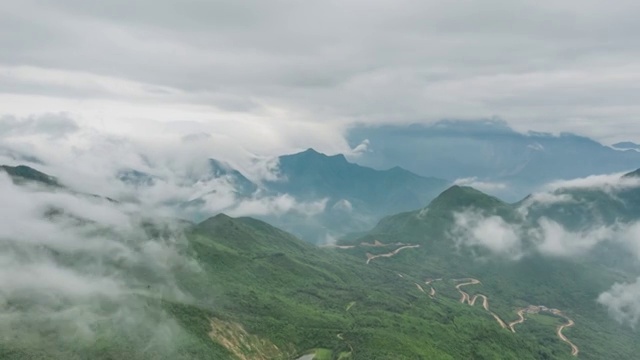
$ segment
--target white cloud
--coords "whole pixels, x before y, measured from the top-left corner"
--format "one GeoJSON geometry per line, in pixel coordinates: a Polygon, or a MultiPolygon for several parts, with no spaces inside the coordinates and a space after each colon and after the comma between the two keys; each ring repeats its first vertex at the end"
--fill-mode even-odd
{"type": "Polygon", "coordinates": [[[341,199],[334,204],[332,208],[336,210],[340,210],[345,212],[350,213],[353,211],[353,206],[351,202],[345,199],[341,199]]]}
{"type": "Polygon", "coordinates": [[[601,294],[598,298],[598,302],[606,307],[610,315],[619,322],[628,324],[635,327],[640,319],[640,289],[640,277],[633,283],[617,283],[613,285],[611,289],[601,294]]]}
{"type": "Polygon", "coordinates": [[[449,234],[459,246],[480,246],[488,250],[494,255],[514,260],[536,253],[547,256],[571,258],[587,255],[598,245],[606,242],[619,245],[634,255],[640,261],[640,222],[630,223],[617,223],[608,225],[595,223],[587,228],[576,230],[570,230],[560,223],[549,218],[529,219],[527,213],[523,213],[522,223],[509,223],[499,216],[487,214],[472,208],[462,212],[454,213],[454,223],[449,234]],[[534,225],[524,225],[531,220],[534,225]]]}
{"type": "MultiPolygon", "coordinates": [[[[96,197],[76,194],[62,190],[53,191],[35,187],[15,186],[5,173],[0,173],[0,198],[8,205],[0,208],[0,320],[0,331],[28,339],[45,348],[78,347],[80,342],[95,343],[95,329],[107,326],[126,335],[124,340],[134,346],[147,346],[161,332],[169,331],[176,336],[182,330],[175,322],[147,305],[144,297],[160,297],[186,302],[189,298],[174,279],[176,268],[195,275],[199,270],[198,263],[183,252],[186,242],[178,224],[156,223],[163,230],[160,235],[150,235],[143,229],[140,208],[96,197]],[[56,331],[55,344],[50,344],[52,331],[56,331]]],[[[159,345],[163,350],[172,351],[170,344],[159,345]]],[[[156,216],[151,210],[147,215],[156,216]]]]}
{"type": "Polygon", "coordinates": [[[547,218],[542,218],[538,220],[538,228],[525,235],[534,239],[537,247],[537,251],[544,255],[566,257],[572,257],[586,254],[598,244],[605,241],[613,241],[620,235],[615,227],[599,226],[575,232],[569,231],[562,225],[554,221],[547,218]]]}
{"type": "Polygon", "coordinates": [[[538,205],[551,205],[561,203],[570,203],[575,201],[570,194],[559,194],[551,192],[538,192],[534,193],[525,200],[523,204],[524,207],[530,206],[535,204],[538,205]]]}
{"type": "Polygon", "coordinates": [[[508,185],[504,183],[496,182],[489,182],[480,180],[476,177],[472,177],[470,178],[464,178],[455,180],[454,183],[456,185],[465,186],[469,186],[477,189],[484,192],[493,192],[493,193],[504,190],[508,189],[508,185]]]}
{"type": "Polygon", "coordinates": [[[356,146],[350,151],[349,155],[356,157],[360,156],[364,153],[372,151],[370,148],[371,147],[370,140],[366,139],[356,146]]]}
{"type": "Polygon", "coordinates": [[[640,187],[640,178],[634,177],[623,177],[624,173],[615,173],[617,174],[595,175],[583,178],[567,180],[560,180],[552,182],[546,186],[545,190],[550,192],[560,189],[596,189],[611,193],[619,190],[640,187]]]}
{"type": "MultiPolygon", "coordinates": [[[[328,1],[317,4],[262,3],[257,1],[242,5],[217,2],[184,4],[171,0],[144,2],[136,10],[124,1],[113,1],[106,5],[88,5],[76,0],[42,1],[25,0],[4,6],[0,12],[0,101],[4,112],[21,116],[61,111],[79,114],[93,125],[123,132],[149,120],[202,122],[216,124],[219,132],[238,134],[235,123],[250,133],[236,138],[246,147],[256,140],[255,128],[266,128],[274,139],[299,122],[313,123],[314,145],[324,152],[348,152],[339,130],[354,124],[430,121],[446,118],[484,118],[499,115],[524,132],[533,128],[554,133],[577,130],[604,140],[639,140],[637,126],[638,96],[634,89],[640,77],[639,65],[635,62],[640,49],[631,35],[638,26],[633,16],[639,5],[626,0],[614,7],[601,3],[529,1],[515,3],[491,0],[488,6],[432,0],[419,3],[407,1],[344,2],[328,1]],[[330,27],[317,19],[331,19],[330,27]]],[[[295,147],[275,142],[269,149],[288,153],[295,147]]]]}
{"type": "Polygon", "coordinates": [[[321,213],[325,210],[328,199],[322,199],[310,202],[299,202],[294,198],[286,193],[282,195],[272,196],[244,200],[224,211],[231,216],[257,216],[272,215],[279,216],[291,212],[298,213],[307,216],[312,216],[321,213]]]}
{"type": "Polygon", "coordinates": [[[513,260],[518,260],[524,255],[522,247],[522,242],[521,237],[522,231],[519,226],[508,223],[498,216],[485,216],[479,212],[470,210],[468,211],[454,214],[454,218],[455,222],[450,234],[454,239],[458,245],[471,246],[480,246],[487,249],[493,254],[513,260]]]}

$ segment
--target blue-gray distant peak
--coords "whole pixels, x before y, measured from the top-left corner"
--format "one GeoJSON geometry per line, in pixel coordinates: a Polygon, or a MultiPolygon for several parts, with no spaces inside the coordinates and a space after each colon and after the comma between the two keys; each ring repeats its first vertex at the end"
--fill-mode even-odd
{"type": "Polygon", "coordinates": [[[258,187],[255,183],[248,179],[246,176],[226,162],[214,159],[209,159],[210,175],[211,173],[212,178],[219,178],[224,177],[228,179],[235,187],[236,192],[241,195],[249,195],[257,191],[258,187]]]}
{"type": "Polygon", "coordinates": [[[303,152],[292,154],[280,156],[280,160],[289,161],[293,159],[296,161],[305,161],[322,162],[345,163],[349,163],[343,154],[329,155],[324,154],[319,152],[312,148],[309,148],[303,152]]]}
{"type": "Polygon", "coordinates": [[[640,169],[638,169],[636,170],[628,173],[623,176],[625,178],[640,178],[640,169]]]}
{"type": "Polygon", "coordinates": [[[620,142],[612,145],[613,148],[621,150],[640,150],[640,144],[633,143],[633,142],[626,141],[624,142],[620,142]]]}
{"type": "Polygon", "coordinates": [[[619,172],[635,168],[640,164],[640,151],[618,151],[587,137],[569,133],[557,135],[537,132],[521,133],[515,131],[502,121],[496,120],[480,121],[443,121],[429,125],[417,124],[408,126],[388,125],[377,127],[358,127],[351,129],[347,136],[350,146],[354,147],[367,139],[369,143],[369,150],[356,159],[359,164],[378,169],[385,169],[397,165],[421,176],[435,176],[451,180],[475,178],[483,183],[506,184],[498,189],[509,194],[492,194],[514,198],[520,198],[545,183],[553,180],[578,178],[596,174],[619,172]]]}

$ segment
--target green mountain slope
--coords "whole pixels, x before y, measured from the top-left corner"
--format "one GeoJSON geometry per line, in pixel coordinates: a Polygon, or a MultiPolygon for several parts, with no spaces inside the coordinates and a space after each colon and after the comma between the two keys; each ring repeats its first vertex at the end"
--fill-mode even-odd
{"type": "MultiPolygon", "coordinates": [[[[31,265],[24,278],[33,286],[16,292],[1,292],[0,314],[10,314],[0,337],[0,357],[8,359],[64,358],[68,359],[295,359],[311,352],[329,359],[572,359],[572,345],[583,359],[629,359],[640,350],[635,331],[615,323],[594,299],[615,282],[634,278],[629,273],[590,258],[552,258],[534,253],[516,258],[497,256],[479,244],[465,245],[456,240],[459,214],[471,209],[498,223],[530,228],[536,225],[523,219],[521,204],[508,204],[471,188],[454,186],[441,194],[424,209],[386,217],[367,236],[325,248],[314,246],[259,220],[218,215],[197,224],[150,218],[135,212],[125,227],[77,220],[84,215],[68,211],[53,217],[43,214],[33,223],[68,237],[78,236],[87,246],[19,238],[0,238],[2,251],[31,265]],[[68,282],[85,273],[93,277],[81,289],[39,285],[32,275],[43,263],[51,273],[68,282]],[[527,320],[517,324],[520,311],[527,320]]],[[[91,204],[115,211],[122,205],[95,197],[91,204]]],[[[41,193],[28,193],[34,200],[41,193]]]]}
{"type": "Polygon", "coordinates": [[[276,224],[311,242],[323,242],[327,234],[336,236],[348,233],[369,230],[382,216],[419,208],[434,198],[449,185],[448,181],[430,177],[423,177],[398,167],[385,170],[377,170],[348,162],[342,154],[330,156],[309,149],[303,152],[279,157],[279,171],[283,180],[267,182],[265,186],[271,191],[278,193],[289,194],[300,200],[307,201],[326,199],[326,208],[322,213],[310,219],[305,215],[290,214],[284,217],[263,218],[269,222],[276,224]]]}
{"type": "Polygon", "coordinates": [[[400,274],[383,266],[370,264],[334,249],[322,249],[302,242],[285,233],[257,220],[246,218],[234,219],[220,215],[196,226],[188,233],[194,251],[205,272],[199,277],[191,278],[192,285],[201,291],[196,297],[201,298],[215,292],[216,311],[223,313],[225,320],[241,324],[250,334],[269,339],[280,349],[290,349],[291,353],[301,354],[313,349],[326,349],[337,356],[349,354],[354,359],[411,359],[508,358],[533,359],[544,353],[549,358],[563,358],[562,346],[539,346],[534,339],[521,337],[499,328],[481,309],[467,307],[459,303],[456,296],[431,298],[415,284],[424,284],[425,275],[400,274]]]}
{"type": "Polygon", "coordinates": [[[57,180],[53,177],[43,173],[30,167],[22,165],[15,166],[0,165],[0,170],[8,174],[15,183],[37,183],[42,185],[56,187],[61,187],[57,180]]]}
{"type": "MultiPolygon", "coordinates": [[[[602,190],[558,189],[557,194],[571,194],[573,201],[550,204],[539,204],[524,215],[522,203],[508,204],[474,189],[454,186],[443,193],[424,209],[400,214],[385,218],[368,234],[361,238],[342,242],[343,251],[364,260],[411,243],[420,247],[403,250],[392,257],[374,257],[373,261],[378,262],[395,271],[413,275],[428,274],[433,278],[453,279],[470,277],[483,281],[479,291],[490,299],[491,310],[506,322],[517,319],[517,310],[533,305],[542,305],[559,310],[575,321],[575,326],[566,331],[580,349],[580,357],[588,359],[630,359],[637,350],[637,332],[613,321],[602,306],[595,302],[599,295],[617,282],[634,281],[639,269],[623,264],[630,257],[628,252],[614,242],[609,245],[594,246],[591,252],[578,257],[548,256],[537,251],[540,239],[533,236],[540,226],[538,221],[543,218],[551,218],[568,229],[588,231],[597,224],[604,225],[640,219],[638,187],[624,187],[618,190],[602,190]],[[517,229],[516,236],[522,239],[517,254],[492,252],[493,241],[483,244],[465,239],[488,234],[490,240],[510,237],[506,229],[517,229]],[[466,218],[464,226],[475,227],[475,232],[460,232],[460,218],[466,218]],[[379,249],[361,245],[375,242],[396,245],[379,249]]],[[[525,334],[542,331],[545,320],[534,318],[519,326],[525,334]]],[[[558,342],[558,338],[546,337],[544,341],[558,342]]],[[[553,326],[547,328],[548,334],[553,334],[553,326]]],[[[508,245],[504,239],[502,246],[508,245]]]]}

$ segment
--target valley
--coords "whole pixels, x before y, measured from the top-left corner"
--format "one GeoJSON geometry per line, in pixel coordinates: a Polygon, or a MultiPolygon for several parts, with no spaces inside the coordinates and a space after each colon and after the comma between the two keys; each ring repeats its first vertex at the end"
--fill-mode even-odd
{"type": "MultiPolygon", "coordinates": [[[[45,211],[41,221],[50,229],[86,239],[124,239],[114,247],[128,249],[137,262],[84,247],[70,254],[67,249],[24,245],[16,257],[32,252],[71,273],[96,271],[96,262],[130,281],[122,285],[128,297],[111,297],[98,294],[57,304],[64,311],[83,308],[114,316],[125,309],[142,316],[145,331],[129,322],[109,322],[110,316],[92,317],[92,325],[102,340],[100,350],[80,349],[72,342],[54,341],[45,334],[52,321],[22,315],[25,320],[13,325],[26,341],[18,342],[0,338],[0,356],[10,359],[36,358],[55,347],[54,356],[74,359],[73,355],[108,360],[127,350],[134,359],[240,359],[253,360],[307,358],[352,360],[421,358],[450,360],[461,358],[504,359],[599,359],[606,355],[612,359],[625,359],[638,349],[634,331],[621,328],[593,299],[621,278],[621,272],[602,266],[598,257],[570,260],[529,255],[517,260],[502,259],[481,246],[460,243],[462,237],[471,238],[475,233],[455,233],[457,214],[471,206],[501,219],[533,228],[537,224],[521,217],[518,207],[470,188],[454,186],[440,194],[425,208],[388,216],[370,231],[323,246],[316,246],[255,218],[218,215],[197,223],[145,217],[140,214],[126,215],[135,231],[122,233],[120,228],[100,225],[94,214],[63,211],[65,202],[45,211]],[[146,344],[157,341],[169,323],[175,337],[161,353],[147,350],[146,344]],[[159,273],[158,255],[173,265],[159,273]],[[158,252],[157,245],[166,243],[172,247],[158,252]],[[96,260],[107,255],[108,261],[96,260]]],[[[23,187],[29,196],[73,197],[107,213],[129,206],[108,198],[74,192],[46,174],[24,168],[11,169],[16,189],[23,187]]],[[[530,206],[530,217],[560,213],[570,222],[572,208],[545,208],[530,206]]],[[[610,210],[613,206],[631,219],[634,209],[600,200],[596,204],[610,210]]],[[[44,305],[26,302],[22,306],[31,313],[44,305]]],[[[21,303],[20,293],[11,294],[7,304],[21,303]]],[[[75,322],[55,323],[55,327],[75,329],[75,322]]],[[[626,197],[633,198],[633,193],[624,189],[626,197]]],[[[581,193],[592,199],[595,194],[581,193]]]]}
{"type": "Polygon", "coordinates": [[[640,360],[640,40],[640,1],[558,1],[236,0],[0,0],[0,360],[640,360]]]}
{"type": "MultiPolygon", "coordinates": [[[[460,303],[474,306],[477,300],[481,298],[483,309],[491,315],[502,329],[509,329],[512,333],[516,333],[515,326],[524,323],[526,319],[525,314],[532,314],[547,313],[553,316],[565,319],[568,323],[557,326],[556,333],[558,338],[570,346],[572,356],[578,356],[580,349],[563,334],[563,329],[575,326],[574,321],[567,317],[562,311],[555,309],[550,309],[544,306],[538,306],[530,305],[526,308],[517,310],[518,320],[507,323],[498,315],[490,310],[489,305],[489,298],[483,294],[476,294],[471,296],[461,288],[468,286],[481,284],[480,280],[472,278],[465,279],[452,279],[451,281],[458,284],[454,286],[461,296],[460,303]]],[[[407,245],[403,243],[392,243],[386,244],[376,239],[373,243],[362,242],[358,246],[367,247],[373,247],[382,248],[392,246],[397,246],[397,249],[391,252],[374,255],[368,252],[366,253],[368,265],[372,260],[383,257],[391,257],[397,255],[401,250],[409,248],[418,248],[420,245],[407,245]]],[[[425,284],[430,286],[429,291],[430,298],[435,298],[436,294],[436,290],[431,284],[435,281],[444,281],[441,278],[425,280],[425,284]]],[[[342,246],[331,246],[336,249],[355,249],[356,245],[342,246]]],[[[422,293],[427,294],[424,288],[419,283],[415,283],[417,289],[422,293]]],[[[347,307],[347,311],[353,306],[353,302],[347,307]]],[[[398,274],[400,278],[404,279],[404,275],[398,274]]]]}

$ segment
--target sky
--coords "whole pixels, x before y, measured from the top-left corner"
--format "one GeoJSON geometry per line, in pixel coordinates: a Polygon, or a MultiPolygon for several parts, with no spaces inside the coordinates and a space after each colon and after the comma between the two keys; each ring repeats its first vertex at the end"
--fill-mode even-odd
{"type": "Polygon", "coordinates": [[[4,1],[0,9],[0,122],[22,121],[54,116],[71,119],[80,126],[111,134],[133,136],[151,141],[171,137],[205,133],[253,153],[271,156],[313,147],[329,153],[350,151],[343,134],[351,127],[359,125],[427,123],[443,119],[482,119],[499,117],[519,131],[574,132],[607,143],[625,140],[640,141],[640,127],[636,125],[640,111],[640,43],[634,39],[640,28],[636,18],[640,5],[637,1],[490,1],[331,0],[314,3],[290,0],[258,1],[197,1],[157,0],[90,2],[79,0],[4,1]]]}
{"type": "MultiPolygon", "coordinates": [[[[640,51],[639,1],[463,0],[329,0],[314,2],[294,0],[180,0],[97,1],[75,0],[0,0],[0,161],[23,161],[3,151],[25,152],[45,161],[39,169],[57,176],[77,191],[125,197],[137,193],[142,211],[168,202],[212,196],[210,212],[230,211],[233,215],[296,211],[312,213],[323,210],[325,202],[299,203],[284,195],[237,203],[227,183],[213,189],[186,179],[210,157],[226,159],[256,181],[273,176],[270,157],[313,147],[327,153],[354,153],[346,138],[347,131],[356,126],[395,125],[435,122],[444,119],[502,119],[517,131],[574,132],[608,144],[626,140],[640,142],[640,51]],[[153,171],[160,184],[147,191],[123,187],[112,175],[122,167],[153,171]]],[[[39,201],[30,193],[15,190],[6,177],[0,177],[0,192],[23,206],[5,213],[5,239],[34,219],[51,204],[71,205],[81,213],[93,208],[93,218],[125,224],[124,234],[135,230],[122,210],[108,204],[92,207],[66,194],[39,201]]],[[[92,276],[104,278],[101,268],[91,275],[54,272],[38,256],[24,265],[13,256],[0,256],[0,287],[12,292],[15,286],[41,290],[41,274],[63,277],[87,292],[77,296],[91,300],[102,292],[92,276]],[[23,287],[12,278],[16,266],[28,267],[29,280],[23,287]]],[[[574,257],[602,242],[612,233],[618,233],[640,259],[639,223],[624,229],[605,227],[588,235],[569,233],[552,222],[540,223],[540,253],[574,257]],[[583,246],[576,249],[566,245],[576,242],[583,246]]],[[[513,260],[524,257],[518,231],[497,219],[462,213],[456,220],[472,242],[513,260]]],[[[139,252],[115,241],[104,249],[77,248],[84,233],[68,232],[65,224],[52,226],[38,223],[34,240],[54,231],[58,245],[70,251],[87,253],[88,260],[107,254],[129,253],[132,264],[149,266],[154,251],[173,253],[173,243],[139,252]]],[[[616,284],[598,299],[617,318],[640,322],[640,279],[634,283],[616,284]]],[[[137,284],[119,283],[117,276],[106,283],[126,293],[138,289],[137,284]]],[[[475,178],[459,180],[479,185],[475,178]]]]}

